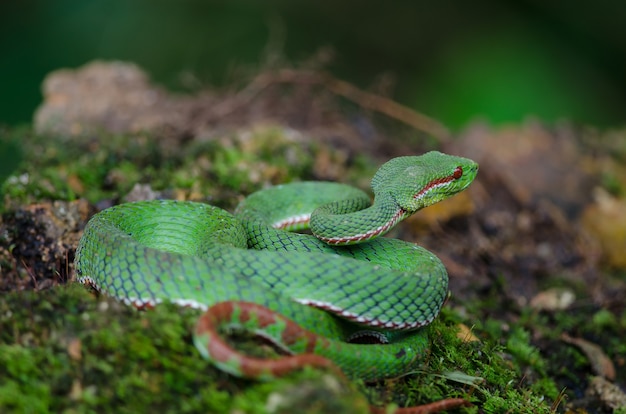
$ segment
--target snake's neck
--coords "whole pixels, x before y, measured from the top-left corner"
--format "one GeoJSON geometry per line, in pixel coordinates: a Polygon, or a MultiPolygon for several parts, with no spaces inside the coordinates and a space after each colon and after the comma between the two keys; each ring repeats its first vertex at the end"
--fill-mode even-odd
{"type": "Polygon", "coordinates": [[[337,202],[319,208],[311,215],[310,224],[311,230],[317,238],[331,245],[346,245],[362,243],[380,236],[389,231],[410,214],[399,206],[392,198],[378,197],[372,205],[364,208],[349,202],[337,202]]]}

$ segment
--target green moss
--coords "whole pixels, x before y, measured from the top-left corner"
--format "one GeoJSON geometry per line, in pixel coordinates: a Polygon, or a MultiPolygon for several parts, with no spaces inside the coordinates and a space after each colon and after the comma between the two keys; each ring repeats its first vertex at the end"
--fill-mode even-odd
{"type": "Polygon", "coordinates": [[[189,333],[198,313],[192,310],[165,304],[147,312],[136,311],[109,300],[96,300],[81,286],[69,285],[42,292],[17,292],[4,295],[0,301],[0,376],[3,380],[0,386],[0,412],[51,412],[233,412],[268,413],[268,405],[274,408],[272,412],[301,412],[322,413],[333,407],[343,407],[339,412],[366,412],[364,398],[336,378],[328,379],[329,374],[314,370],[307,370],[276,382],[266,383],[233,380],[204,361],[193,347],[189,333]]]}
{"type": "Polygon", "coordinates": [[[16,131],[6,139],[15,141],[19,138],[25,148],[29,148],[22,163],[1,181],[8,207],[48,200],[70,200],[85,198],[93,203],[124,196],[138,183],[149,184],[154,190],[181,191],[185,198],[208,200],[220,206],[233,207],[239,201],[238,196],[252,192],[264,186],[300,179],[314,179],[314,161],[322,147],[291,130],[276,126],[269,125],[212,137],[180,146],[168,141],[142,135],[116,135],[104,133],[98,135],[77,137],[60,137],[38,136],[26,130],[16,131]]]}
{"type": "Polygon", "coordinates": [[[616,329],[618,326],[617,317],[613,313],[606,309],[599,309],[592,317],[591,324],[596,331],[606,331],[607,329],[612,330],[616,329]]]}
{"type": "MultiPolygon", "coordinates": [[[[575,369],[589,364],[584,355],[573,346],[563,346],[553,355],[542,355],[529,332],[537,332],[546,340],[557,344],[560,333],[576,328],[611,332],[609,348],[617,355],[625,355],[626,312],[618,317],[607,311],[594,311],[592,318],[564,311],[551,315],[523,309],[515,322],[488,317],[502,314],[501,301],[497,299],[507,280],[499,278],[490,299],[463,304],[465,317],[447,308],[429,330],[433,347],[420,370],[402,378],[373,384],[349,383],[324,371],[308,369],[269,383],[238,380],[214,369],[196,351],[189,336],[198,312],[165,304],[149,312],[139,312],[107,299],[96,300],[80,286],[61,286],[45,292],[13,292],[0,297],[0,411],[47,412],[207,412],[286,413],[367,412],[367,400],[379,405],[390,403],[405,407],[451,397],[464,397],[476,405],[457,410],[464,413],[489,412],[549,412],[550,400],[557,399],[559,387],[550,376],[581,381],[575,369]],[[458,323],[469,324],[480,341],[466,343],[456,337],[458,323]],[[564,369],[563,360],[572,362],[564,369]]],[[[318,179],[324,160],[338,166],[342,179],[366,188],[376,166],[364,155],[349,162],[339,153],[278,126],[264,126],[209,138],[180,146],[163,143],[144,135],[122,136],[107,134],[80,138],[42,137],[20,131],[20,138],[29,150],[20,166],[3,183],[7,208],[48,199],[86,198],[92,203],[124,197],[137,183],[145,183],[168,196],[203,200],[231,209],[244,195],[266,185],[301,179],[318,179]]],[[[243,343],[242,349],[259,348],[256,340],[235,338],[243,343]]],[[[2,261],[3,270],[13,263],[2,261]]]]}
{"type": "Polygon", "coordinates": [[[533,393],[539,396],[545,396],[552,401],[556,400],[561,392],[555,381],[547,377],[537,379],[531,386],[533,393]]]}
{"type": "MultiPolygon", "coordinates": [[[[5,379],[0,390],[0,411],[27,410],[33,412],[135,412],[148,410],[158,412],[226,412],[239,411],[248,413],[325,412],[367,412],[367,399],[381,405],[394,401],[401,406],[430,402],[459,395],[495,413],[507,400],[510,407],[518,407],[524,412],[548,412],[546,403],[540,398],[553,395],[554,386],[544,380],[529,388],[523,387],[509,361],[503,358],[502,348],[492,342],[463,343],[456,335],[456,314],[448,311],[429,328],[433,346],[424,368],[404,378],[367,386],[361,384],[356,387],[327,372],[310,369],[267,383],[238,380],[216,370],[199,356],[192,344],[190,333],[198,312],[166,304],[146,312],[137,311],[105,298],[97,300],[81,286],[69,285],[42,292],[15,292],[4,295],[0,301],[0,377],[5,379]]],[[[458,412],[476,412],[475,408],[469,407],[458,412]]]]}
{"type": "MultiPolygon", "coordinates": [[[[535,386],[520,380],[518,370],[497,340],[487,338],[483,341],[464,342],[457,335],[458,314],[445,308],[441,316],[429,328],[432,345],[432,350],[423,369],[401,380],[388,381],[380,388],[364,390],[372,401],[385,401],[385,396],[394,395],[393,399],[402,406],[420,404],[453,397],[465,398],[488,412],[517,412],[549,413],[550,409],[546,397],[550,398],[554,395],[555,385],[548,379],[535,386]],[[405,395],[403,399],[397,400],[397,395],[405,395]],[[506,411],[505,407],[513,408],[513,411],[506,411]]],[[[469,413],[477,413],[477,407],[461,407],[458,412],[469,413]]],[[[528,347],[527,337],[524,336],[518,340],[528,347]]],[[[475,334],[482,333],[478,329],[475,334]]]]}
{"type": "Polygon", "coordinates": [[[515,327],[508,336],[506,350],[514,356],[521,371],[522,365],[528,365],[538,372],[542,373],[545,367],[545,363],[541,356],[539,350],[530,343],[530,333],[522,328],[520,327],[515,327]]]}
{"type": "Polygon", "coordinates": [[[548,414],[552,412],[549,406],[545,404],[543,397],[527,392],[526,393],[511,389],[501,394],[493,393],[485,401],[481,408],[486,413],[500,414],[501,413],[533,413],[537,414],[544,413],[548,414]]]}

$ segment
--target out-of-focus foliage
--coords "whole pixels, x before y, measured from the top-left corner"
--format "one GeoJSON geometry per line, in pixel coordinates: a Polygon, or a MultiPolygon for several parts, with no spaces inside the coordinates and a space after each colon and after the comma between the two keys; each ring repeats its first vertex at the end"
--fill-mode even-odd
{"type": "Polygon", "coordinates": [[[497,123],[520,120],[531,113],[549,121],[564,117],[601,126],[623,124],[626,107],[626,45],[622,17],[626,11],[622,2],[610,0],[541,2],[534,0],[455,2],[398,1],[386,3],[371,0],[338,2],[327,0],[306,1],[198,0],[141,0],[130,2],[122,0],[31,0],[0,3],[1,92],[0,123],[28,122],[41,97],[38,89],[45,74],[60,67],[76,67],[94,59],[119,59],[133,61],[146,69],[157,81],[170,87],[196,90],[202,86],[232,84],[264,65],[322,65],[338,76],[365,88],[374,85],[377,91],[390,92],[396,98],[452,126],[460,126],[479,115],[497,123]],[[323,49],[333,53],[316,53],[323,49]]]}
{"type": "MultiPolygon", "coordinates": [[[[4,182],[9,175],[18,167],[22,156],[22,149],[20,148],[19,141],[20,133],[15,133],[9,139],[4,131],[0,130],[0,184],[4,182]]],[[[0,196],[2,196],[2,191],[0,187],[0,196]]]]}

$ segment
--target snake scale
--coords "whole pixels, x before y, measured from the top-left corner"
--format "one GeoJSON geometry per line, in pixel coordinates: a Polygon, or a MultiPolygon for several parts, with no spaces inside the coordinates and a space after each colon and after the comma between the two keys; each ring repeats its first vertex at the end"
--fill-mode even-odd
{"type": "Polygon", "coordinates": [[[343,184],[320,182],[291,183],[262,190],[247,197],[237,208],[234,215],[204,203],[161,200],[122,204],[102,211],[91,218],[79,243],[75,261],[78,280],[128,304],[144,308],[166,301],[208,310],[199,320],[194,336],[194,343],[201,353],[221,369],[235,375],[267,379],[303,365],[336,365],[348,376],[371,380],[401,375],[416,366],[428,349],[428,338],[422,328],[437,316],[448,292],[447,272],[438,257],[419,246],[395,239],[377,237],[387,232],[400,221],[422,208],[449,197],[465,189],[475,178],[479,165],[468,159],[430,151],[423,155],[394,158],[381,166],[372,180],[374,202],[362,191],[343,184]],[[249,330],[269,340],[293,356],[274,360],[255,359],[235,352],[222,340],[223,330],[249,330]],[[345,342],[364,337],[376,339],[376,345],[345,342]],[[310,227],[313,235],[286,231],[310,227]]]}

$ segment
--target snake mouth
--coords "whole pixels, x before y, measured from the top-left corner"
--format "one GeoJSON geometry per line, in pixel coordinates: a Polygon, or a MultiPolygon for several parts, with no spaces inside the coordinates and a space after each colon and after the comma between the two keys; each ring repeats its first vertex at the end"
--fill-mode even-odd
{"type": "Polygon", "coordinates": [[[455,181],[459,179],[463,176],[463,169],[461,166],[457,166],[453,173],[447,176],[435,179],[431,181],[421,188],[417,193],[413,195],[413,200],[420,200],[424,198],[438,189],[444,187],[449,183],[455,181]]]}

